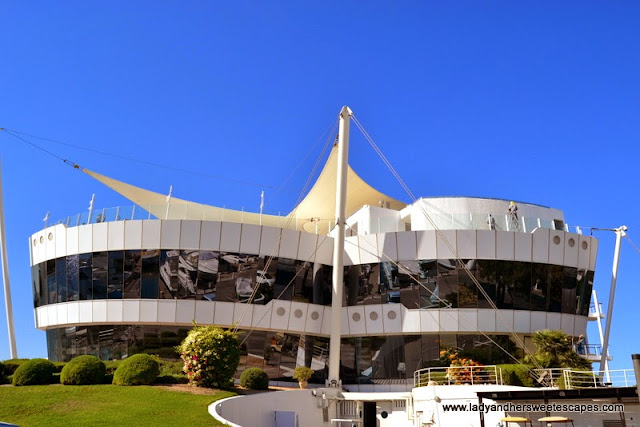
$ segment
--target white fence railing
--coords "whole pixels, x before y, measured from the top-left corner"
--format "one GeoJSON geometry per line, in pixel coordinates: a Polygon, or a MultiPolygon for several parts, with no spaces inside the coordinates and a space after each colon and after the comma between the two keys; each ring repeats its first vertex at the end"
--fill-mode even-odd
{"type": "Polygon", "coordinates": [[[445,367],[438,367],[426,368],[419,370],[414,373],[414,387],[418,387],[430,385],[465,385],[488,384],[502,385],[502,375],[501,370],[494,365],[488,365],[486,366],[467,366],[445,367]]]}
{"type": "Polygon", "coordinates": [[[635,386],[636,381],[633,369],[611,370],[607,372],[603,371],[581,371],[566,369],[563,371],[565,387],[567,389],[596,388],[615,387],[624,387],[635,386]]]}

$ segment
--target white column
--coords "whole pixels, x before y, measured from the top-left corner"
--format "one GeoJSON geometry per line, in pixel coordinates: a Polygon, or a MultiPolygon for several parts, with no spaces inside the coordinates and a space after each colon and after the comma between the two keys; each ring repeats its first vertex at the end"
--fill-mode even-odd
{"type": "Polygon", "coordinates": [[[345,228],[346,212],[347,179],[348,161],[349,127],[352,111],[345,105],[340,112],[339,136],[338,143],[338,156],[336,190],[336,208],[335,212],[336,222],[336,233],[334,237],[332,288],[332,306],[329,360],[328,386],[341,387],[341,382],[339,376],[342,317],[343,283],[343,263],[345,228]]]}
{"type": "Polygon", "coordinates": [[[1,167],[0,170],[0,244],[2,263],[3,284],[4,286],[5,304],[10,352],[10,357],[14,359],[18,358],[13,320],[10,287],[8,261],[4,216],[4,212],[2,188],[1,167]]]}

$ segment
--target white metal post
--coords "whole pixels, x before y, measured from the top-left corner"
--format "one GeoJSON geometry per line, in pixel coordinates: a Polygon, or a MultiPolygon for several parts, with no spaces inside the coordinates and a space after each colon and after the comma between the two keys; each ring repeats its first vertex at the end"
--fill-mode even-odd
{"type": "Polygon", "coordinates": [[[171,196],[172,198],[172,185],[170,185],[169,193],[168,194],[166,198],[166,208],[165,219],[168,219],[170,206],[171,196]]]}
{"type": "Polygon", "coordinates": [[[342,318],[343,282],[343,260],[346,213],[347,180],[348,160],[349,128],[352,111],[345,105],[340,112],[340,119],[338,145],[338,157],[336,187],[336,207],[335,211],[336,223],[336,233],[334,240],[332,285],[332,316],[329,355],[329,369],[327,386],[340,387],[341,383],[339,375],[342,318]]]}
{"type": "MultiPolygon", "coordinates": [[[[598,302],[596,290],[594,288],[592,291],[592,299],[594,302],[598,328],[601,347],[604,340],[604,335],[602,325],[602,311],[600,308],[600,303],[598,302]]],[[[609,368],[608,364],[608,360],[605,359],[604,366],[600,365],[600,371],[604,370],[608,382],[610,382],[609,368]]]]}
{"type": "Polygon", "coordinates": [[[6,238],[6,232],[4,218],[4,212],[2,188],[1,167],[0,170],[0,244],[2,263],[3,284],[4,286],[5,304],[9,342],[10,354],[11,358],[14,359],[18,358],[13,320],[10,287],[6,238]]]}
{"type": "Polygon", "coordinates": [[[602,370],[607,361],[608,353],[608,346],[613,314],[615,292],[620,253],[621,241],[622,237],[626,236],[627,227],[624,225],[614,230],[616,233],[616,242],[614,252],[610,290],[607,313],[607,319],[606,323],[603,343],[602,354],[600,365],[601,372],[599,376],[601,380],[603,374],[602,370]]]}
{"type": "Polygon", "coordinates": [[[94,209],[95,193],[93,193],[91,198],[88,210],[89,210],[87,224],[91,224],[91,219],[93,212],[94,209]]]}

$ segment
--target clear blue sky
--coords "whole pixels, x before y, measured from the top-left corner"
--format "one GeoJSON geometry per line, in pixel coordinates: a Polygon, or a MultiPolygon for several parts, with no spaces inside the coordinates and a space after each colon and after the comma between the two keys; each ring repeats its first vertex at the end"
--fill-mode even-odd
{"type": "MultiPolygon", "coordinates": [[[[60,156],[85,167],[155,191],[164,192],[173,184],[174,196],[199,202],[258,211],[261,189],[266,191],[266,212],[290,211],[319,152],[316,148],[289,180],[291,173],[335,119],[341,105],[349,105],[414,192],[418,196],[467,195],[523,200],[563,209],[568,224],[604,227],[629,226],[630,237],[640,244],[640,200],[637,187],[640,122],[640,36],[640,5],[635,2],[342,2],[151,2],[3,2],[0,17],[1,83],[0,126],[119,155],[193,171],[255,182],[265,187],[168,170],[29,138],[60,156]]],[[[38,230],[47,211],[55,218],[86,211],[92,192],[98,208],[130,204],[105,187],[59,161],[0,132],[0,142],[14,312],[19,354],[24,357],[46,356],[45,333],[34,329],[27,237],[38,230]]],[[[630,367],[630,353],[640,352],[637,341],[640,312],[637,308],[640,256],[624,241],[611,346],[615,368],[630,367]]],[[[406,201],[407,197],[361,137],[354,136],[351,153],[353,169],[382,191],[406,201]]],[[[595,284],[602,300],[607,301],[614,235],[602,231],[595,284]]],[[[0,360],[9,357],[3,305],[0,309],[0,360]]]]}

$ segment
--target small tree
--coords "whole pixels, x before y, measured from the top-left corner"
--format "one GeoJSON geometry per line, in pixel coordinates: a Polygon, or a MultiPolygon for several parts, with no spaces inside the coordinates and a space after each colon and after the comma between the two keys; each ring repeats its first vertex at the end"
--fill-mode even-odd
{"type": "Polygon", "coordinates": [[[195,326],[177,349],[184,363],[184,371],[191,385],[207,387],[228,387],[238,366],[240,358],[240,352],[237,334],[227,331],[215,326],[195,326]]]}
{"type": "Polygon", "coordinates": [[[532,336],[532,340],[536,346],[536,350],[531,356],[527,356],[526,360],[531,361],[533,360],[545,368],[575,368],[589,370],[591,369],[591,363],[587,360],[579,355],[573,350],[571,339],[568,335],[559,330],[541,330],[535,332],[532,336]]]}

